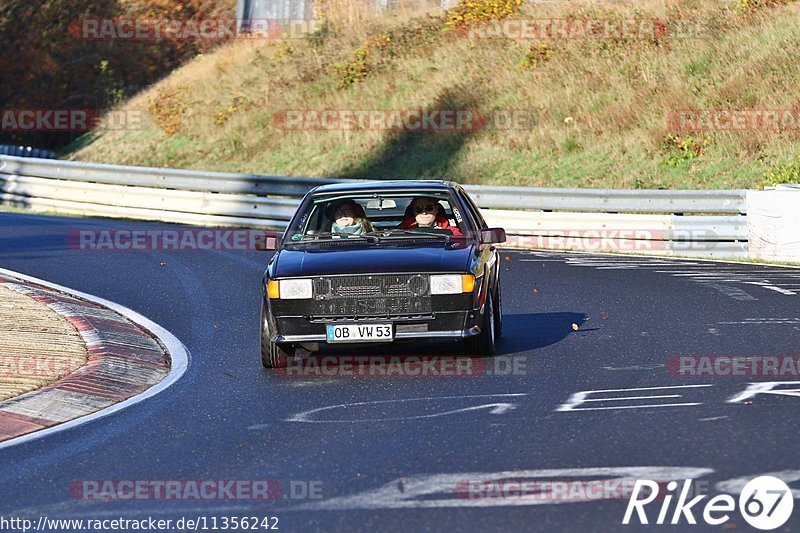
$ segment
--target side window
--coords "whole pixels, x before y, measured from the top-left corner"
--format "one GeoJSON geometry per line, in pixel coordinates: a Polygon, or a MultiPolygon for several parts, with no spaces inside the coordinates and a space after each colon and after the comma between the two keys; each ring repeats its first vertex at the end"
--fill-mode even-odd
{"type": "Polygon", "coordinates": [[[324,227],[325,222],[324,218],[324,204],[316,204],[311,207],[311,211],[307,216],[306,226],[302,229],[305,234],[311,235],[326,231],[324,227]]]}
{"type": "Polygon", "coordinates": [[[488,227],[479,210],[469,195],[463,189],[459,189],[459,192],[463,198],[474,220],[480,225],[481,229],[487,229],[488,227]]]}
{"type": "Polygon", "coordinates": [[[439,199],[439,203],[444,210],[445,216],[450,224],[456,226],[462,231],[464,230],[463,218],[456,204],[452,203],[450,198],[439,199]]]}
{"type": "Polygon", "coordinates": [[[314,206],[312,201],[307,200],[305,204],[301,205],[298,209],[294,219],[291,224],[287,227],[287,231],[291,234],[304,234],[309,221],[309,217],[314,206]]]}
{"type": "Polygon", "coordinates": [[[298,208],[298,213],[291,227],[292,237],[298,234],[309,236],[324,233],[329,233],[331,229],[331,207],[335,202],[323,199],[312,200],[298,208]]]}

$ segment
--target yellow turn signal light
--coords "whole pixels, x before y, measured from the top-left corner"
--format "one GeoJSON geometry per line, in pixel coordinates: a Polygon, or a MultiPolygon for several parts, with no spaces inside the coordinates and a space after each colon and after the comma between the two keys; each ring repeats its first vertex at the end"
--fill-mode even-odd
{"type": "Polygon", "coordinates": [[[280,295],[280,288],[279,281],[275,280],[269,280],[267,286],[267,294],[270,299],[279,299],[280,295]]]}
{"type": "Polygon", "coordinates": [[[475,285],[475,279],[474,275],[470,274],[462,274],[462,293],[469,293],[473,292],[475,285]]]}

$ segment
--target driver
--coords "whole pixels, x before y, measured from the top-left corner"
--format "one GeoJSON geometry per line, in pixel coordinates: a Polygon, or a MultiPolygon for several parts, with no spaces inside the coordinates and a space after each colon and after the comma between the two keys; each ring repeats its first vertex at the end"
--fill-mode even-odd
{"type": "Polygon", "coordinates": [[[367,218],[363,208],[359,204],[352,200],[346,199],[336,204],[333,209],[333,221],[331,231],[334,235],[339,234],[357,236],[364,233],[373,232],[374,228],[372,224],[367,218]]]}
{"type": "Polygon", "coordinates": [[[444,210],[436,198],[430,197],[415,197],[409,207],[408,216],[401,224],[401,229],[426,228],[436,228],[450,231],[455,236],[461,236],[462,234],[458,227],[450,225],[449,221],[444,214],[444,210]]]}

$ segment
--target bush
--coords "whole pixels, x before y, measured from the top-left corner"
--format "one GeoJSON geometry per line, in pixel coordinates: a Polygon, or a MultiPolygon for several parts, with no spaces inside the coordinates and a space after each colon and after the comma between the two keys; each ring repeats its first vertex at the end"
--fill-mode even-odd
{"type": "Polygon", "coordinates": [[[181,127],[184,114],[187,108],[185,101],[186,87],[180,86],[170,88],[166,87],[161,87],[157,89],[155,97],[150,98],[148,106],[148,110],[156,123],[166,135],[171,136],[175,134],[181,127]]]}
{"type": "Polygon", "coordinates": [[[444,16],[429,16],[422,19],[413,20],[397,28],[390,30],[385,34],[388,38],[384,53],[389,56],[401,56],[423,47],[434,45],[441,46],[440,38],[443,32],[444,16]]]}
{"type": "Polygon", "coordinates": [[[521,70],[529,69],[537,67],[549,61],[554,53],[554,49],[546,42],[539,42],[541,43],[531,45],[518,65],[521,70]]]}
{"type": "Polygon", "coordinates": [[[318,49],[322,48],[331,36],[332,34],[332,29],[327,19],[323,19],[320,25],[312,32],[306,35],[306,39],[313,48],[318,49]]]}
{"type": "Polygon", "coordinates": [[[227,107],[220,109],[216,112],[214,121],[217,126],[221,126],[225,124],[233,114],[242,109],[249,109],[253,103],[248,97],[239,95],[241,96],[235,96],[227,107]]]}
{"type": "Polygon", "coordinates": [[[774,186],[781,184],[796,183],[800,183],[800,155],[798,158],[788,164],[776,165],[765,172],[762,176],[761,183],[763,187],[774,186]]]}
{"type": "Polygon", "coordinates": [[[522,0],[461,0],[458,5],[451,10],[448,14],[447,26],[453,29],[466,30],[470,25],[477,24],[482,24],[494,20],[499,20],[511,17],[517,14],[522,3],[522,0]]]}
{"type": "Polygon", "coordinates": [[[361,46],[355,50],[351,59],[334,64],[332,68],[334,77],[337,83],[337,88],[343,88],[363,80],[371,73],[379,70],[391,64],[392,59],[410,54],[420,49],[437,43],[443,32],[442,27],[443,16],[429,16],[422,19],[412,20],[399,27],[367,36],[361,46]]]}
{"type": "Polygon", "coordinates": [[[337,88],[344,88],[355,83],[366,79],[367,75],[369,71],[369,67],[366,62],[366,55],[355,53],[355,59],[338,63],[333,65],[333,71],[337,84],[337,88]]]}
{"type": "Polygon", "coordinates": [[[751,13],[760,9],[765,8],[788,4],[795,0],[739,0],[739,7],[742,12],[751,13]]]}
{"type": "Polygon", "coordinates": [[[664,165],[672,167],[679,166],[685,162],[698,158],[706,147],[710,145],[710,139],[707,137],[700,138],[690,135],[682,137],[677,135],[669,134],[662,139],[661,144],[662,151],[666,152],[667,157],[664,161],[664,165]]]}
{"type": "Polygon", "coordinates": [[[368,73],[372,70],[372,66],[379,62],[376,52],[387,48],[391,43],[391,39],[389,35],[385,33],[368,36],[362,46],[354,51],[352,60],[341,62],[333,65],[334,76],[337,82],[337,88],[343,88],[362,80],[366,78],[368,73]]]}

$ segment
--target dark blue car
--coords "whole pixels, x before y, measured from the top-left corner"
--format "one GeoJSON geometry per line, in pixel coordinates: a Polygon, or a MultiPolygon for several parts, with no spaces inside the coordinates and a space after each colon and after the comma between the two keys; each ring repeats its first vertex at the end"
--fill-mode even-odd
{"type": "Polygon", "coordinates": [[[308,352],[318,351],[321,344],[347,345],[448,338],[459,339],[469,355],[493,355],[496,339],[501,333],[501,299],[499,279],[499,257],[494,245],[505,241],[504,229],[488,228],[477,207],[460,185],[454,182],[421,180],[361,182],[320,186],[307,193],[298,208],[264,274],[261,320],[261,358],[265,367],[284,367],[299,347],[308,352]]]}

